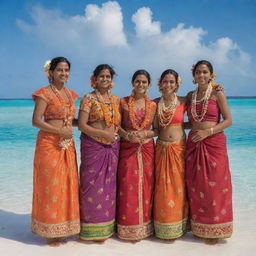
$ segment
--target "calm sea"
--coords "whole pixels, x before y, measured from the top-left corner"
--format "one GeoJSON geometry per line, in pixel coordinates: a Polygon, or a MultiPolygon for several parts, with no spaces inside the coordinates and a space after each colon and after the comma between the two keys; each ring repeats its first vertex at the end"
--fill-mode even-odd
{"type": "MultiPolygon", "coordinates": [[[[33,158],[36,136],[38,130],[31,125],[31,119],[34,105],[32,100],[0,100],[0,209],[4,209],[17,212],[30,212],[31,205],[33,158]]],[[[233,117],[233,126],[225,130],[228,143],[228,150],[233,181],[233,191],[234,205],[236,210],[256,210],[256,117],[256,98],[230,98],[228,101],[233,117]]],[[[78,161],[79,159],[79,133],[76,128],[75,135],[76,146],[78,153],[78,161]]]]}

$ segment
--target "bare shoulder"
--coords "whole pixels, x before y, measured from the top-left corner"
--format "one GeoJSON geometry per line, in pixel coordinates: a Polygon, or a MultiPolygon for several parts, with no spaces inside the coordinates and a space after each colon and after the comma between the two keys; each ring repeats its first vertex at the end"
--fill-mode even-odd
{"type": "Polygon", "coordinates": [[[178,96],[178,101],[179,99],[180,104],[186,104],[187,100],[187,97],[182,96],[178,96]]]}
{"type": "Polygon", "coordinates": [[[159,103],[160,99],[160,97],[156,98],[152,100],[157,104],[159,103]]]}

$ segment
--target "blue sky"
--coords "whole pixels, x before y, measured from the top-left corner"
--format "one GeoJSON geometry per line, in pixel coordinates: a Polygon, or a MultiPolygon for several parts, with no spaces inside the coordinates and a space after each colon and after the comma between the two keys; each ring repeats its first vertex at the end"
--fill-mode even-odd
{"type": "Polygon", "coordinates": [[[157,79],[166,68],[174,68],[182,78],[182,84],[178,95],[184,95],[194,88],[190,71],[192,64],[201,59],[206,59],[211,61],[217,74],[216,81],[224,85],[227,96],[256,96],[256,90],[256,28],[256,1],[242,0],[146,0],[130,0],[112,1],[62,0],[57,1],[47,0],[38,1],[14,0],[0,0],[0,31],[1,35],[0,44],[0,77],[1,85],[0,98],[30,98],[31,93],[37,89],[47,85],[47,80],[43,71],[43,66],[45,61],[57,56],[66,56],[71,62],[71,76],[67,86],[74,90],[81,96],[90,91],[89,78],[96,65],[106,63],[113,65],[118,75],[115,79],[115,87],[112,91],[119,96],[127,96],[131,90],[131,77],[136,70],[143,68],[148,70],[152,76],[151,97],[158,97],[157,79]]]}

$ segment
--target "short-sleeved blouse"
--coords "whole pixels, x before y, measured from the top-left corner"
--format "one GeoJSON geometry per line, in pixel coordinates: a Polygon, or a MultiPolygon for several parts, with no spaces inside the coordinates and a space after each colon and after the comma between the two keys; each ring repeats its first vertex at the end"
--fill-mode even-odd
{"type": "MultiPolygon", "coordinates": [[[[83,111],[87,112],[89,114],[89,118],[88,121],[91,122],[100,121],[104,120],[104,115],[99,101],[95,93],[88,93],[90,94],[86,94],[82,99],[80,105],[80,110],[83,111]]],[[[119,99],[117,96],[113,95],[111,95],[112,97],[113,103],[118,105],[119,103],[119,99]]],[[[109,109],[112,113],[111,105],[110,103],[109,105],[109,109]]],[[[113,115],[115,114],[114,112],[113,115]]]]}
{"type": "Polygon", "coordinates": [[[61,102],[54,92],[48,87],[43,87],[32,94],[32,98],[35,102],[37,96],[43,99],[47,102],[47,106],[45,111],[43,115],[45,120],[65,120],[66,118],[70,119],[74,119],[76,109],[74,101],[78,98],[78,95],[73,91],[65,87],[66,93],[70,94],[68,96],[71,100],[61,102]]]}
{"type": "MultiPolygon", "coordinates": [[[[99,101],[95,93],[92,92],[87,94],[81,99],[80,106],[80,111],[84,111],[88,113],[89,115],[88,121],[91,122],[100,121],[104,121],[104,114],[99,101]]],[[[120,116],[119,112],[115,113],[114,109],[112,108],[112,104],[104,104],[107,105],[108,109],[112,116],[110,117],[113,118],[117,114],[120,121],[120,116]]],[[[95,136],[91,136],[92,138],[101,143],[106,144],[111,144],[111,142],[104,138],[95,136]]],[[[111,94],[113,104],[116,104],[118,109],[119,102],[119,98],[116,96],[111,94]]]]}

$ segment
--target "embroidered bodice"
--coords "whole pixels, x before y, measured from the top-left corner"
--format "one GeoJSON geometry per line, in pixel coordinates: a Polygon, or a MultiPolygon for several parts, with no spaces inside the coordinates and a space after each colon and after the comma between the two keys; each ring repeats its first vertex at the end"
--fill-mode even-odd
{"type": "Polygon", "coordinates": [[[51,91],[51,88],[47,87],[43,87],[32,94],[32,98],[35,102],[37,96],[41,98],[47,102],[47,106],[45,111],[43,115],[45,120],[57,120],[57,119],[61,120],[70,119],[70,120],[74,119],[75,115],[76,109],[74,101],[78,98],[78,95],[73,91],[67,88],[64,89],[66,89],[66,93],[68,93],[71,100],[69,100],[61,102],[54,92],[51,91]]]}
{"type": "MultiPolygon", "coordinates": [[[[104,114],[101,107],[100,103],[95,93],[88,93],[90,94],[86,94],[82,99],[80,105],[80,110],[83,111],[87,112],[89,114],[89,118],[88,121],[91,122],[99,121],[104,120],[104,114]]],[[[112,106],[110,105],[112,104],[104,104],[107,105],[108,109],[111,114],[111,117],[117,113],[114,113],[112,106]]],[[[117,96],[113,95],[111,95],[113,99],[113,103],[117,105],[119,104],[119,99],[117,96]]]]}

